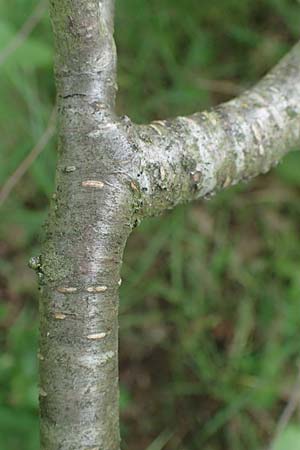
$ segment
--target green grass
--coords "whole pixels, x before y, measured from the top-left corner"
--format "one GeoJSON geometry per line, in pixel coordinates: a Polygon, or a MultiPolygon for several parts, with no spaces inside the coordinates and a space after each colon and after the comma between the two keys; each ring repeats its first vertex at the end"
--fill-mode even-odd
{"type": "MultiPolygon", "coordinates": [[[[277,169],[249,184],[225,191],[213,199],[179,207],[162,217],[144,222],[131,237],[127,247],[121,292],[121,344],[120,365],[123,450],[262,450],[272,439],[278,419],[286,403],[297,376],[300,353],[300,257],[299,228],[300,154],[292,152],[277,169]]],[[[119,86],[118,113],[125,113],[138,122],[200,110],[230,98],[229,90],[214,81],[228,80],[231,90],[251,85],[271,67],[299,36],[300,6],[291,0],[263,0],[259,1],[217,0],[210,2],[195,0],[118,0],[117,5],[116,33],[119,55],[119,86]]],[[[55,164],[55,139],[53,139],[12,192],[1,211],[0,370],[0,450],[38,450],[38,438],[36,349],[37,345],[37,290],[34,276],[26,266],[28,257],[39,252],[38,236],[47,211],[48,200],[53,188],[55,164]]],[[[19,165],[45,129],[55,98],[52,68],[52,39],[49,21],[46,15],[28,39],[0,68],[1,185],[19,165]]],[[[0,3],[0,48],[5,47],[37,3],[32,0],[14,0],[0,3]]],[[[275,450],[293,450],[292,437],[299,434],[299,425],[295,417],[289,432],[281,438],[275,450]]]]}

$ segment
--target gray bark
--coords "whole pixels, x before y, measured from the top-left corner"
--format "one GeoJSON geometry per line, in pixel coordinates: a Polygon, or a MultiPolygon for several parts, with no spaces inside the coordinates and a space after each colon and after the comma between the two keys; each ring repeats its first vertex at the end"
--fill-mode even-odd
{"type": "Polygon", "coordinates": [[[185,117],[180,117],[170,120],[157,121],[145,126],[135,126],[135,134],[140,152],[139,183],[144,205],[143,215],[152,215],[177,204],[199,198],[212,196],[219,190],[269,171],[290,150],[298,146],[300,141],[300,42],[280,62],[276,67],[255,86],[238,97],[213,109],[185,117]]]}
{"type": "Polygon", "coordinates": [[[210,195],[220,189],[267,171],[290,149],[299,144],[300,130],[300,43],[295,47],[276,68],[255,87],[238,98],[209,111],[141,126],[134,125],[127,117],[119,118],[114,113],[116,86],[116,55],[113,37],[113,0],[50,0],[51,16],[55,41],[55,73],[57,86],[59,138],[56,186],[47,223],[41,258],[31,262],[39,274],[41,292],[40,309],[40,382],[41,448],[47,450],[114,450],[120,449],[118,399],[118,292],[123,251],[130,231],[142,217],[156,214],[179,203],[210,195]]]}
{"type": "Polygon", "coordinates": [[[120,174],[126,167],[130,148],[119,122],[114,116],[113,109],[116,87],[116,65],[115,50],[112,35],[112,1],[52,0],[51,5],[51,16],[55,39],[55,73],[57,82],[59,139],[55,192],[46,229],[46,236],[41,258],[37,265],[41,289],[40,314],[40,399],[41,421],[41,448],[46,450],[71,449],[115,450],[119,448],[118,395],[118,293],[122,255],[126,240],[131,228],[131,192],[120,174]]]}

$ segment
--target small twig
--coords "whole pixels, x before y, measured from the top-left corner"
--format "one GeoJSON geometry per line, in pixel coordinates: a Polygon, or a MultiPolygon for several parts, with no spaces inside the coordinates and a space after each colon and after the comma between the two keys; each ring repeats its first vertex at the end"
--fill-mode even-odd
{"type": "Polygon", "coordinates": [[[300,367],[299,369],[297,378],[294,386],[290,393],[289,400],[279,418],[275,431],[274,436],[268,450],[275,450],[275,446],[276,442],[287,426],[296,410],[300,400],[300,367]]]}
{"type": "Polygon", "coordinates": [[[41,19],[45,11],[47,6],[47,1],[43,0],[38,3],[38,4],[32,13],[22,26],[20,29],[4,49],[0,53],[0,65],[22,44],[32,31],[41,19]]]}
{"type": "Polygon", "coordinates": [[[54,107],[52,112],[47,126],[44,132],[37,143],[30,152],[21,163],[12,175],[8,178],[3,187],[0,191],[0,205],[1,207],[8,197],[10,193],[15,186],[23,176],[35,160],[43,150],[53,136],[56,128],[55,124],[56,120],[56,108],[54,107]]]}

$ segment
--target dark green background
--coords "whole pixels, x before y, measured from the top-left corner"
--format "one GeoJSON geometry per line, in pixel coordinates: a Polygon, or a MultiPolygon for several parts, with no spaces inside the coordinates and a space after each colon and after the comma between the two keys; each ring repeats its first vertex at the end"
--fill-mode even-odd
{"type": "MultiPolygon", "coordinates": [[[[127,246],[121,291],[120,332],[121,338],[120,361],[123,450],[262,450],[272,441],[278,419],[289,398],[299,370],[300,342],[300,171],[300,153],[291,153],[278,168],[248,184],[225,191],[213,199],[179,207],[160,218],[146,221],[133,234],[127,246]]],[[[117,5],[116,34],[119,56],[119,84],[118,113],[125,113],[138,122],[193,112],[225,100],[257,80],[286,52],[299,36],[300,4],[295,0],[118,0],[117,5]]],[[[39,253],[39,235],[53,187],[55,164],[55,139],[52,140],[8,198],[1,210],[0,371],[0,450],[38,450],[37,377],[37,290],[35,276],[27,267],[28,258],[39,253]]],[[[52,66],[52,39],[49,20],[46,14],[31,35],[0,67],[1,185],[17,167],[39,138],[45,128],[55,100],[52,66]]],[[[7,45],[38,3],[32,0],[0,0],[0,49],[7,45]]],[[[299,417],[296,413],[276,450],[300,450],[299,417]]]]}

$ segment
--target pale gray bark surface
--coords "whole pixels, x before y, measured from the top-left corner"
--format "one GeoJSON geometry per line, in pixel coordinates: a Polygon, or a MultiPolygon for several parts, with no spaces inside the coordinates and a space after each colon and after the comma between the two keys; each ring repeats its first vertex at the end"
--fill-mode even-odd
{"type": "Polygon", "coordinates": [[[123,251],[130,231],[142,217],[156,214],[179,203],[210,195],[220,189],[267,171],[290,149],[300,144],[300,43],[296,46],[274,70],[254,88],[240,97],[210,111],[141,126],[134,125],[127,117],[118,118],[113,111],[116,91],[116,56],[113,38],[113,0],[49,0],[55,43],[55,74],[57,82],[59,139],[56,187],[47,223],[41,260],[32,262],[39,275],[41,292],[40,311],[40,380],[41,448],[47,450],[119,450],[118,373],[118,292],[123,251]]]}
{"type": "Polygon", "coordinates": [[[115,450],[119,448],[118,400],[118,292],[123,249],[131,227],[131,193],[118,171],[126,169],[126,159],[130,151],[126,138],[121,135],[122,131],[114,118],[112,109],[116,90],[115,54],[112,36],[112,1],[52,0],[50,4],[56,51],[55,71],[57,83],[59,136],[58,159],[56,177],[56,191],[52,202],[39,269],[41,281],[40,323],[40,396],[41,418],[41,448],[49,450],[68,449],[108,449],[115,450]]]}
{"type": "Polygon", "coordinates": [[[250,90],[245,92],[239,97],[210,110],[184,117],[154,122],[148,126],[135,126],[141,164],[138,175],[140,188],[145,205],[144,214],[152,214],[180,203],[202,197],[211,196],[219,190],[244,180],[248,180],[261,173],[265,173],[278,163],[282,156],[294,147],[298,147],[300,140],[300,42],[289,53],[269,74],[250,90]]]}

